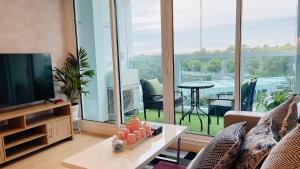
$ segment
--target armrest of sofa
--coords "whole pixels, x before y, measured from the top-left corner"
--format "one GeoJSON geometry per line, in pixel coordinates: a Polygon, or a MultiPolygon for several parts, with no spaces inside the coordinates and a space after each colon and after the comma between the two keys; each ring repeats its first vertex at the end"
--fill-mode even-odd
{"type": "Polygon", "coordinates": [[[203,147],[197,154],[194,159],[190,162],[186,168],[187,169],[191,169],[191,168],[195,161],[200,155],[203,151],[204,149],[203,147]]]}
{"type": "Polygon", "coordinates": [[[224,116],[224,128],[229,126],[232,124],[245,121],[247,122],[246,131],[247,132],[253,128],[258,122],[260,119],[265,113],[264,112],[260,112],[242,111],[228,111],[224,116]]]}

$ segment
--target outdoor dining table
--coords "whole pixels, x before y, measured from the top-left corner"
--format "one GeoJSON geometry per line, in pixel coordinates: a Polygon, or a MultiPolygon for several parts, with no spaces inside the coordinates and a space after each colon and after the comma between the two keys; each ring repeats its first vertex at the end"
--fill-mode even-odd
{"type": "Polygon", "coordinates": [[[189,123],[191,120],[191,115],[194,111],[195,110],[200,122],[201,128],[201,132],[203,129],[203,123],[200,115],[204,115],[208,116],[208,126],[207,130],[209,135],[210,131],[210,129],[209,125],[210,121],[208,114],[200,108],[200,89],[206,89],[211,88],[215,86],[213,83],[205,82],[184,82],[176,86],[179,88],[184,89],[190,89],[191,93],[191,106],[190,110],[181,117],[180,122],[180,126],[182,122],[187,115],[189,116],[189,123]]]}

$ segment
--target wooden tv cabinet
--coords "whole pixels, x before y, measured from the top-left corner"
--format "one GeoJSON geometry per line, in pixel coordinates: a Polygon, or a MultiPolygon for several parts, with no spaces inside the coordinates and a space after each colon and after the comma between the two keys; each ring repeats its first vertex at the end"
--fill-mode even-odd
{"type": "Polygon", "coordinates": [[[0,164],[11,160],[27,154],[62,140],[73,137],[73,131],[71,115],[71,106],[69,102],[60,103],[54,104],[53,103],[41,104],[14,110],[5,111],[0,113],[0,164]]]}

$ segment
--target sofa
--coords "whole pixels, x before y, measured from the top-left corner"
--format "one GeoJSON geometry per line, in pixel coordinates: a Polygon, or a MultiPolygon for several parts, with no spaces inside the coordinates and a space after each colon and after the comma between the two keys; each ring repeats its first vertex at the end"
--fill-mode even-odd
{"type": "MultiPolygon", "coordinates": [[[[272,146],[267,148],[267,154],[265,151],[264,157],[259,157],[262,159],[259,164],[254,168],[270,168],[274,169],[285,168],[300,168],[300,125],[296,123],[294,127],[289,129],[282,138],[278,138],[272,146]],[[286,153],[287,149],[291,151],[290,149],[292,149],[296,152],[286,153]],[[279,153],[286,154],[278,157],[276,154],[281,154],[279,153]],[[293,146],[292,148],[287,146],[293,146]],[[292,161],[288,160],[292,159],[292,161]]],[[[246,125],[243,125],[244,135],[240,142],[245,142],[246,136],[254,130],[259,131],[265,129],[257,126],[262,125],[261,122],[265,117],[268,112],[261,112],[239,111],[228,111],[224,116],[224,130],[229,127],[238,124],[244,123],[246,125]]],[[[187,167],[187,169],[202,168],[210,168],[204,166],[207,160],[202,160],[202,164],[196,164],[199,166],[195,168],[195,163],[199,163],[199,159],[210,154],[205,153],[205,147],[198,152],[196,156],[187,167]]],[[[297,97],[295,97],[293,107],[291,106],[293,98],[289,99],[291,100],[289,104],[285,103],[288,107],[287,114],[293,111],[294,113],[293,120],[299,116],[299,111],[297,114],[297,97]]],[[[235,159],[231,161],[232,165],[236,166],[238,160],[240,160],[240,154],[232,155],[235,159]]],[[[273,129],[272,122],[270,122],[270,128],[270,133],[274,132],[273,129]]],[[[236,167],[239,168],[252,168],[248,166],[244,166],[242,167],[236,167]]],[[[256,142],[256,140],[252,138],[252,142],[256,142]]],[[[240,145],[240,152],[242,146],[240,145]]],[[[283,103],[281,107],[284,107],[283,103]]],[[[228,167],[231,168],[236,168],[234,167],[228,167]]],[[[298,118],[298,123],[300,122],[298,118]]],[[[211,145],[209,143],[208,147],[211,145]]],[[[219,166],[215,168],[220,168],[219,166]]],[[[257,137],[253,135],[251,136],[257,137]]],[[[229,161],[231,160],[229,157],[229,161]]],[[[226,164],[222,165],[226,166],[226,164]]],[[[264,131],[260,132],[263,133],[264,131]]],[[[223,168],[229,168],[225,167],[223,168]]]]}
{"type": "MultiPolygon", "coordinates": [[[[241,111],[228,111],[224,116],[224,128],[236,123],[245,121],[247,122],[246,131],[247,132],[248,132],[257,124],[260,119],[265,113],[263,112],[259,112],[241,111]]],[[[191,161],[187,167],[187,169],[191,169],[191,168],[195,161],[203,151],[204,149],[203,147],[197,154],[195,158],[191,161]]]]}
{"type": "Polygon", "coordinates": [[[240,122],[245,121],[247,122],[246,129],[246,133],[250,131],[254,126],[256,126],[261,117],[266,113],[264,112],[260,112],[242,111],[228,111],[224,116],[224,128],[225,128],[231,125],[240,122]]]}

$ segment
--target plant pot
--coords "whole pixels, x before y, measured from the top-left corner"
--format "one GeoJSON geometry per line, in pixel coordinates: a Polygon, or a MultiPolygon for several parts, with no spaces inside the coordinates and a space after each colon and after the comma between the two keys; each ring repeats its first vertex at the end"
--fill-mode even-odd
{"type": "Polygon", "coordinates": [[[71,107],[72,119],[74,121],[81,119],[79,117],[79,105],[74,105],[71,107]]]}

